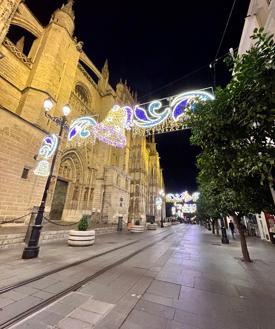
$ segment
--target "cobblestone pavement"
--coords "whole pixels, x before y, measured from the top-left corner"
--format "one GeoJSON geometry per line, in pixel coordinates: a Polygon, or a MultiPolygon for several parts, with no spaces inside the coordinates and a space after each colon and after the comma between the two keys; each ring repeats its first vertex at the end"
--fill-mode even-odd
{"type": "MultiPolygon", "coordinates": [[[[187,225],[179,225],[169,229],[172,235],[139,253],[123,263],[110,269],[91,281],[22,322],[13,328],[48,329],[77,329],[81,328],[112,329],[233,329],[275,329],[275,246],[261,241],[255,238],[247,238],[253,263],[245,264],[240,259],[240,247],[238,241],[230,241],[230,245],[221,245],[220,240],[202,227],[187,225]]],[[[33,287],[32,295],[29,288],[23,287],[21,292],[10,291],[5,298],[14,302],[4,305],[2,296],[2,308],[7,315],[9,305],[11,311],[21,293],[22,303],[16,307],[30,307],[40,298],[44,298],[43,293],[54,294],[61,287],[48,278],[44,278],[44,286],[40,283],[33,287]]],[[[87,264],[81,269],[71,269],[70,275],[59,273],[59,279],[65,284],[86,274],[115,259],[99,257],[93,264],[87,264]]],[[[147,232],[141,235],[146,239],[117,253],[116,260],[139,246],[147,244],[155,238],[147,232]]],[[[119,239],[129,239],[133,235],[126,234],[119,239]]],[[[41,265],[43,260],[41,253],[41,265]]]]}

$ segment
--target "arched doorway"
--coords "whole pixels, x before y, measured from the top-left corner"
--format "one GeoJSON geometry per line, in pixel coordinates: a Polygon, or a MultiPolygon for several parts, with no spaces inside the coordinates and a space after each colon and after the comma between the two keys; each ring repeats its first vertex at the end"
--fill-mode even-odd
{"type": "Polygon", "coordinates": [[[78,209],[82,194],[83,170],[83,164],[79,155],[76,151],[68,151],[62,157],[57,179],[54,192],[51,206],[50,217],[53,220],[68,220],[67,215],[68,217],[68,211],[76,210],[78,209]]]}

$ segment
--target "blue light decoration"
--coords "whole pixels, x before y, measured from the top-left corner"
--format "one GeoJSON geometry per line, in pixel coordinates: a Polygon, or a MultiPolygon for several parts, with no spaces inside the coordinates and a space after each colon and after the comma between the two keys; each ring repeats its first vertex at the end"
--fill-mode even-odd
{"type": "Polygon", "coordinates": [[[187,109],[190,108],[194,111],[195,107],[196,100],[205,101],[214,99],[213,95],[207,92],[203,91],[192,91],[190,92],[186,92],[179,95],[173,98],[170,104],[172,108],[172,118],[174,121],[178,121],[179,119],[185,115],[187,109]]]}
{"type": "Polygon", "coordinates": [[[42,144],[38,152],[39,157],[39,161],[35,169],[34,170],[34,174],[39,176],[43,176],[45,177],[49,175],[50,171],[50,164],[48,160],[53,156],[56,151],[58,144],[58,137],[54,134],[47,136],[43,139],[42,144]]]}
{"type": "Polygon", "coordinates": [[[134,110],[134,115],[136,119],[136,120],[133,121],[134,125],[138,126],[140,128],[151,128],[160,124],[164,122],[169,116],[171,112],[170,108],[165,108],[161,111],[159,111],[162,107],[162,102],[158,101],[152,101],[148,106],[148,110],[146,111],[143,107],[139,106],[136,106],[134,110]]]}
{"type": "Polygon", "coordinates": [[[68,141],[71,141],[78,136],[79,137],[83,139],[84,139],[88,138],[91,134],[91,132],[89,128],[97,124],[97,122],[94,118],[89,116],[84,116],[86,117],[81,117],[73,121],[70,127],[68,135],[68,141]]]}
{"type": "Polygon", "coordinates": [[[195,90],[193,91],[185,92],[178,95],[163,99],[162,102],[160,100],[156,100],[149,103],[138,105],[134,108],[134,116],[133,125],[139,128],[148,129],[156,127],[160,125],[170,118],[175,122],[176,122],[183,118],[186,114],[186,110],[191,108],[191,110],[195,110],[196,101],[198,100],[202,101],[213,100],[214,96],[209,92],[202,90],[195,90]],[[166,105],[163,104],[165,101],[166,105]]]}

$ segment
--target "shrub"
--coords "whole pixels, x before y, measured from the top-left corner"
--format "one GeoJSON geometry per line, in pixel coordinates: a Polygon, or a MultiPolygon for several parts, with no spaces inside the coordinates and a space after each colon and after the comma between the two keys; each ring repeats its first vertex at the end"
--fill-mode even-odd
{"type": "Polygon", "coordinates": [[[140,220],[136,220],[135,223],[135,225],[140,225],[140,220]]]}
{"type": "Polygon", "coordinates": [[[78,230],[81,231],[85,231],[87,230],[89,225],[88,222],[88,217],[87,215],[83,215],[78,225],[78,230]]]}

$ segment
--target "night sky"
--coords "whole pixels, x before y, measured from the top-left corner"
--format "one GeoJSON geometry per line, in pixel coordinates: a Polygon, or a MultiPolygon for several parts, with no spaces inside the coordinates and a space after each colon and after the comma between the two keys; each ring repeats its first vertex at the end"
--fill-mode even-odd
{"type": "MultiPolygon", "coordinates": [[[[84,50],[99,69],[107,57],[109,61],[110,81],[113,87],[120,79],[127,80],[129,86],[138,93],[138,102],[143,102],[172,95],[188,90],[213,86],[213,75],[209,67],[215,56],[234,0],[162,1],[147,0],[131,1],[101,1],[75,0],[76,28],[75,34],[79,40],[84,41],[84,50]]],[[[195,157],[199,153],[199,149],[189,144],[190,130],[181,132],[165,134],[156,136],[164,174],[166,188],[167,192],[180,192],[186,190],[192,192],[196,190],[196,174],[195,157]]],[[[226,34],[219,53],[217,57],[223,56],[231,48],[236,49],[239,43],[244,22],[250,0],[237,0],[226,34]]],[[[43,24],[47,24],[53,11],[66,0],[26,0],[25,2],[43,24]]],[[[230,77],[224,64],[221,59],[216,66],[216,77],[217,85],[225,85],[230,77]]]]}

